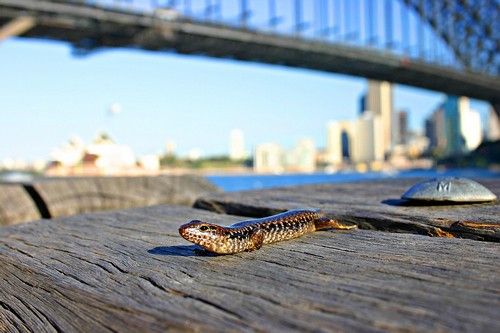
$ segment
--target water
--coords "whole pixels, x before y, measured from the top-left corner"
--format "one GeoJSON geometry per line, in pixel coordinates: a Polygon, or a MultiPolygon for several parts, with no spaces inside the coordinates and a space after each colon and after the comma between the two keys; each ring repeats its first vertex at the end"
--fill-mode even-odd
{"type": "Polygon", "coordinates": [[[255,175],[251,174],[245,175],[217,175],[207,176],[208,179],[223,190],[229,192],[233,191],[259,189],[297,185],[321,183],[340,183],[370,180],[398,178],[406,178],[423,177],[427,178],[447,176],[454,176],[472,178],[496,178],[500,177],[500,172],[481,169],[454,169],[445,171],[431,170],[416,170],[395,172],[391,173],[371,172],[364,173],[350,172],[342,172],[331,174],[322,173],[306,174],[265,175],[255,175]]]}
{"type": "MultiPolygon", "coordinates": [[[[253,174],[241,175],[218,175],[206,176],[209,180],[222,189],[227,192],[243,190],[262,189],[267,188],[320,183],[339,183],[394,178],[405,178],[424,177],[428,178],[440,176],[457,176],[471,178],[500,178],[500,171],[492,171],[484,169],[453,169],[444,171],[432,170],[416,170],[395,172],[391,173],[373,172],[362,173],[354,172],[342,172],[330,174],[325,173],[303,174],[267,175],[257,175],[253,174]]],[[[33,180],[34,175],[26,172],[15,172],[0,172],[0,182],[28,182],[33,180]]]]}
{"type": "Polygon", "coordinates": [[[20,182],[29,182],[33,180],[35,176],[31,173],[29,173],[21,171],[8,171],[6,172],[0,172],[0,182],[11,182],[15,183],[20,182]]]}

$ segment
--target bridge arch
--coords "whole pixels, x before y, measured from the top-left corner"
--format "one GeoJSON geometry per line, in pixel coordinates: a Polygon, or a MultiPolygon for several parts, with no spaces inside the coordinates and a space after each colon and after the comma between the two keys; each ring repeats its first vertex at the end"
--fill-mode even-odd
{"type": "MultiPolygon", "coordinates": [[[[256,25],[252,18],[256,2],[251,0],[178,1],[172,0],[141,1],[137,0],[110,1],[102,0],[0,0],[0,27],[23,17],[33,18],[24,30],[7,29],[28,38],[47,38],[70,42],[78,52],[90,52],[96,48],[128,47],[167,52],[175,51],[184,54],[199,54],[215,57],[226,57],[247,61],[253,61],[353,75],[405,84],[455,95],[462,95],[490,101],[494,105],[500,105],[500,80],[499,3],[495,0],[401,0],[397,2],[390,0],[316,0],[312,2],[301,0],[280,1],[276,0],[258,1],[267,5],[266,18],[256,25]],[[452,58],[443,61],[428,58],[425,54],[405,52],[392,37],[399,24],[404,28],[405,16],[416,13],[421,18],[412,29],[425,32],[428,24],[438,37],[434,39],[437,46],[443,41],[451,48],[452,58]],[[228,18],[223,15],[223,8],[232,2],[237,10],[228,18]],[[375,13],[385,12],[381,22],[371,22],[369,17],[376,17],[375,13]],[[384,40],[383,46],[369,38],[359,38],[368,34],[384,40]],[[282,4],[288,4],[286,17],[277,15],[282,4]],[[285,24],[293,29],[284,31],[279,26],[285,24]],[[187,7],[188,3],[198,3],[198,7],[187,7]],[[399,4],[399,15],[394,4],[399,4]],[[304,3],[314,3],[307,8],[304,3]]],[[[401,40],[412,35],[410,31],[402,31],[401,40]]]]}

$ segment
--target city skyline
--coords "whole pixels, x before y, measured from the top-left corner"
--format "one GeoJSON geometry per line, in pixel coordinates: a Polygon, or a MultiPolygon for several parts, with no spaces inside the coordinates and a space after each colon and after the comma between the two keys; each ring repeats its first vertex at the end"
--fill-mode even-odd
{"type": "MultiPolygon", "coordinates": [[[[275,141],[289,148],[303,136],[311,137],[315,142],[326,142],[324,124],[332,120],[352,119],[356,114],[359,97],[366,89],[366,79],[258,64],[245,64],[233,61],[209,59],[201,57],[185,57],[173,54],[162,55],[126,50],[99,53],[82,60],[71,56],[67,45],[56,43],[27,42],[14,39],[0,44],[0,60],[11,65],[4,69],[5,79],[9,84],[2,87],[4,97],[0,101],[5,128],[0,135],[3,142],[17,143],[0,147],[0,159],[9,158],[32,160],[47,157],[52,148],[76,134],[87,141],[103,130],[118,141],[131,146],[140,155],[162,152],[165,142],[172,140],[178,144],[177,151],[183,154],[198,146],[207,156],[227,152],[227,133],[233,128],[241,128],[248,137],[247,149],[260,142],[275,141]],[[34,64],[29,53],[34,50],[40,53],[39,62],[34,64]],[[113,115],[108,112],[112,104],[121,110],[113,115]],[[122,74],[121,65],[130,70],[122,74]],[[222,70],[226,79],[217,77],[222,70]]],[[[409,127],[422,129],[424,120],[443,98],[444,94],[396,85],[394,91],[395,109],[409,109],[409,127]]],[[[479,110],[484,121],[489,107],[485,102],[472,101],[473,108],[479,110]]]]}
{"type": "MultiPolygon", "coordinates": [[[[361,100],[372,100],[369,104],[364,102],[360,104],[363,111],[359,113],[357,118],[346,121],[336,121],[325,124],[327,141],[317,144],[311,138],[303,137],[289,150],[276,142],[258,143],[249,154],[245,142],[245,133],[240,129],[231,129],[228,136],[228,150],[220,156],[204,157],[199,149],[193,148],[183,157],[176,155],[176,142],[168,141],[165,145],[165,150],[160,154],[138,155],[128,146],[115,141],[104,131],[87,144],[80,137],[73,137],[53,150],[48,158],[30,165],[19,161],[0,161],[0,168],[43,171],[49,175],[79,175],[102,174],[108,175],[127,174],[158,173],[162,170],[190,168],[188,164],[162,165],[162,159],[196,162],[208,157],[207,161],[232,161],[224,167],[241,172],[253,164],[253,171],[259,173],[303,172],[308,173],[319,171],[332,172],[338,170],[376,171],[385,170],[431,167],[433,163],[425,153],[432,153],[440,151],[439,156],[444,157],[473,151],[483,140],[483,135],[492,140],[498,140],[498,126],[488,126],[486,133],[477,111],[470,108],[469,99],[465,97],[448,96],[425,121],[425,135],[408,131],[406,125],[406,111],[393,111],[391,99],[392,89],[385,81],[369,81],[368,89],[361,100]],[[384,126],[390,128],[393,133],[389,148],[386,147],[384,126]],[[254,161],[248,165],[247,157],[254,161]],[[384,113],[388,122],[384,124],[384,113]]],[[[119,105],[113,104],[109,111],[114,115],[120,109],[119,105]]],[[[490,110],[489,117],[496,119],[490,110]]]]}

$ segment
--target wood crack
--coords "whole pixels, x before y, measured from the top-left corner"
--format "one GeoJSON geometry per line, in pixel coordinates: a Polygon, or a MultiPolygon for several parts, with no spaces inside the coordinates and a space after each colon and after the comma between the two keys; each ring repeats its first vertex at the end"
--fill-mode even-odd
{"type": "MultiPolygon", "coordinates": [[[[12,322],[31,331],[50,330],[53,323],[61,332],[74,330],[126,332],[135,331],[162,332],[167,330],[240,331],[382,331],[397,332],[408,328],[424,332],[442,329],[452,331],[499,331],[500,325],[495,305],[499,302],[499,260],[498,243],[426,237],[405,233],[376,232],[367,230],[316,233],[299,239],[267,246],[257,251],[229,256],[200,256],[181,237],[166,237],[162,235],[176,233],[178,225],[197,216],[223,226],[234,222],[235,217],[187,208],[159,206],[132,210],[131,219],[127,218],[128,211],[85,215],[49,222],[45,221],[3,228],[0,239],[0,299],[24,318],[26,325],[0,305],[0,317],[9,331],[18,330],[12,322]],[[136,230],[158,230],[158,235],[136,230]],[[113,223],[126,227],[113,229],[113,223]]],[[[443,220],[439,228],[445,228],[448,222],[443,220]]]]}
{"type": "MultiPolygon", "coordinates": [[[[13,317],[17,319],[17,321],[14,321],[10,320],[11,324],[19,330],[23,329],[27,331],[28,331],[29,324],[24,320],[22,315],[18,313],[15,309],[8,304],[0,300],[0,307],[5,311],[7,311],[12,314],[13,317]],[[22,327],[18,325],[18,321],[22,323],[22,327]]],[[[1,326],[0,326],[1,329],[3,327],[1,326]]]]}
{"type": "Polygon", "coordinates": [[[184,293],[183,293],[182,297],[192,299],[217,309],[222,312],[229,315],[241,320],[243,319],[242,316],[235,312],[214,302],[213,302],[201,297],[188,294],[184,293]]]}
{"type": "Polygon", "coordinates": [[[236,318],[240,320],[242,319],[241,315],[220,305],[206,299],[186,293],[183,291],[171,288],[165,288],[151,277],[149,276],[140,275],[139,277],[144,280],[148,282],[153,286],[158,289],[171,295],[179,296],[185,298],[192,299],[199,302],[217,309],[236,318]]]}
{"type": "MultiPolygon", "coordinates": [[[[214,194],[200,198],[195,202],[194,207],[219,213],[260,218],[288,210],[306,207],[320,208],[330,217],[339,219],[343,222],[357,223],[360,229],[383,231],[394,233],[408,233],[419,234],[434,237],[457,238],[464,238],[483,241],[500,242],[500,236],[499,203],[442,206],[406,205],[400,204],[401,200],[388,200],[392,193],[403,193],[411,180],[395,180],[388,182],[368,182],[358,183],[310,185],[254,191],[214,194]]],[[[498,187],[499,182],[494,180],[492,188],[498,187]]]]}

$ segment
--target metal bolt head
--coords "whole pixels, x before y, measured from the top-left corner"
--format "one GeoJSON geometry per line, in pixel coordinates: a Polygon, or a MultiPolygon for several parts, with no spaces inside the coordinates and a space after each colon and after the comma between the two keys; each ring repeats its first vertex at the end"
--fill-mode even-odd
{"type": "Polygon", "coordinates": [[[482,185],[470,179],[455,177],[441,177],[428,180],[415,184],[402,195],[402,199],[416,201],[453,202],[461,203],[476,202],[486,202],[496,200],[496,195],[482,185]]]}

